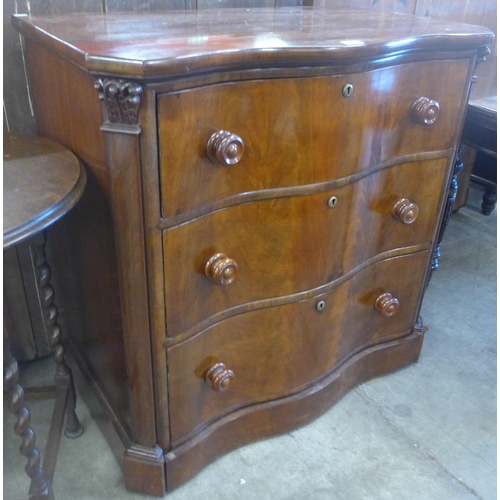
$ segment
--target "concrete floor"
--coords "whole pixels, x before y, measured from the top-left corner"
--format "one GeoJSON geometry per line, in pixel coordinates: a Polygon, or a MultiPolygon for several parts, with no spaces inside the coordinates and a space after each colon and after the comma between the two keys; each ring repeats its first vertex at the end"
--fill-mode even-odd
{"type": "MultiPolygon", "coordinates": [[[[478,209],[481,193],[472,189],[468,205],[453,217],[443,243],[440,265],[427,292],[422,310],[425,325],[429,326],[419,363],[387,376],[366,383],[351,392],[314,423],[286,435],[249,445],[222,457],[181,488],[168,495],[170,500],[218,499],[223,500],[323,500],[496,500],[496,211],[489,217],[482,216],[478,209]]],[[[119,463],[81,398],[78,404],[78,413],[87,430],[77,441],[63,438],[54,483],[56,500],[131,500],[149,498],[125,491],[119,463]]],[[[9,500],[26,498],[27,482],[23,471],[25,460],[18,454],[19,438],[12,433],[14,418],[4,410],[4,498],[9,500]]],[[[44,442],[49,413],[44,403],[32,403],[33,423],[40,444],[44,442]]],[[[45,368],[43,360],[28,367],[27,378],[35,377],[45,368]]]]}

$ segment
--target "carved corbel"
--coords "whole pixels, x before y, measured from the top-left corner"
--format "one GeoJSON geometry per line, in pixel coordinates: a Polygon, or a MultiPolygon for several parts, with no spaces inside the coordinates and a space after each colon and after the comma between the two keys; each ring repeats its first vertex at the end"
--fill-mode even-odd
{"type": "Polygon", "coordinates": [[[101,130],[109,132],[119,132],[137,135],[141,132],[141,128],[138,122],[138,114],[143,90],[142,86],[136,83],[119,79],[102,78],[97,80],[94,85],[99,94],[99,98],[104,102],[105,118],[101,130]]]}

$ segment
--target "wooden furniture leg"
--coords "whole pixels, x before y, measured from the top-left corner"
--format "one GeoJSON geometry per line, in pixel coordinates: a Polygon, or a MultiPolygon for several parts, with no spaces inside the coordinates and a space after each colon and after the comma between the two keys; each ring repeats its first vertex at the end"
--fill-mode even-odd
{"type": "MultiPolygon", "coordinates": [[[[22,438],[21,453],[29,458],[26,471],[31,479],[29,494],[30,500],[54,500],[52,485],[63,427],[66,418],[65,434],[69,437],[77,437],[82,434],[83,428],[75,412],[76,396],[72,373],[65,360],[65,353],[61,338],[61,328],[58,322],[58,310],[54,303],[54,288],[50,285],[51,271],[46,259],[45,248],[46,236],[45,229],[72,208],[82,195],[86,180],[85,171],[75,156],[63,147],[46,139],[18,134],[4,134],[4,214],[3,247],[4,251],[26,241],[34,267],[36,298],[42,316],[49,349],[53,352],[56,365],[55,387],[33,387],[25,391],[40,397],[55,397],[53,411],[42,464],[39,450],[35,447],[36,439],[30,424],[30,414],[24,403],[25,392],[18,381],[18,364],[12,353],[9,342],[9,333],[14,339],[14,331],[7,301],[4,293],[4,390],[9,396],[9,408],[17,417],[15,430],[22,438]]],[[[4,288],[8,288],[10,282],[4,277],[4,288]]]]}
{"type": "MultiPolygon", "coordinates": [[[[72,373],[65,360],[65,351],[61,339],[61,328],[57,320],[59,311],[54,303],[54,290],[50,283],[51,270],[46,260],[45,250],[46,232],[40,232],[29,240],[29,245],[34,257],[38,294],[51,349],[56,363],[55,384],[55,403],[42,466],[40,453],[36,445],[36,436],[31,426],[30,412],[24,403],[25,392],[19,381],[18,363],[12,353],[7,332],[11,324],[8,304],[4,300],[4,390],[9,395],[8,408],[17,418],[14,430],[23,440],[19,451],[29,459],[25,469],[31,480],[29,492],[29,500],[50,500],[54,498],[52,487],[64,418],[66,417],[65,435],[69,438],[79,437],[84,429],[76,414],[76,394],[72,373]]],[[[37,387],[28,391],[34,394],[54,394],[54,392],[44,387],[37,387]]]]}
{"type": "Polygon", "coordinates": [[[497,174],[497,57],[491,57],[485,60],[484,56],[477,59],[476,75],[473,80],[474,84],[471,89],[461,140],[466,146],[462,158],[466,166],[460,180],[460,191],[455,208],[455,212],[466,204],[469,181],[485,188],[482,206],[481,205],[483,215],[490,215],[496,206],[497,174]]]}
{"type": "Polygon", "coordinates": [[[50,283],[51,271],[46,259],[45,249],[46,237],[45,231],[34,236],[29,242],[31,248],[33,253],[37,277],[37,285],[39,298],[44,317],[44,321],[50,343],[50,347],[53,352],[56,365],[55,385],[67,388],[68,392],[66,406],[66,426],[64,430],[65,435],[70,438],[75,438],[80,436],[83,432],[83,427],[78,418],[75,412],[76,404],[76,394],[74,382],[71,370],[68,366],[65,359],[65,350],[61,340],[61,328],[58,322],[58,310],[54,302],[54,290],[50,283]]]}
{"type": "Polygon", "coordinates": [[[23,439],[20,448],[20,453],[26,457],[28,461],[24,469],[31,480],[29,494],[30,498],[48,498],[50,484],[41,466],[41,458],[40,453],[36,445],[36,436],[31,426],[31,418],[29,410],[24,401],[24,390],[19,381],[19,375],[18,364],[11,351],[10,344],[8,340],[7,330],[9,327],[9,316],[7,304],[4,302],[3,358],[4,370],[4,392],[8,394],[8,400],[7,404],[9,411],[15,415],[17,419],[14,427],[15,433],[23,439]]]}
{"type": "Polygon", "coordinates": [[[490,215],[496,206],[497,200],[497,191],[496,186],[492,187],[487,186],[485,189],[485,192],[483,196],[483,201],[481,206],[483,215],[490,215]]]}

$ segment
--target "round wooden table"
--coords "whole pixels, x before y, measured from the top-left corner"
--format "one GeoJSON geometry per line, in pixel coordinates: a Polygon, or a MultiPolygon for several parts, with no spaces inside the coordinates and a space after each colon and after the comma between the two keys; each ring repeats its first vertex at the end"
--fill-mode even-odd
{"type": "MultiPolygon", "coordinates": [[[[61,328],[57,321],[58,311],[54,303],[54,290],[50,283],[50,269],[45,256],[46,228],[70,210],[80,198],[84,190],[86,179],[85,171],[78,160],[70,151],[51,141],[39,137],[9,133],[4,135],[4,166],[3,189],[4,202],[3,223],[3,250],[24,241],[28,243],[34,256],[38,296],[50,345],[56,362],[55,387],[51,392],[55,395],[54,409],[42,467],[40,454],[36,446],[36,438],[30,423],[30,413],[24,402],[24,391],[19,381],[18,364],[11,351],[8,332],[12,332],[9,305],[4,296],[4,393],[8,394],[8,409],[16,415],[15,431],[22,439],[20,450],[28,462],[25,469],[31,480],[29,498],[53,498],[52,484],[61,434],[66,414],[65,436],[77,437],[83,433],[83,427],[75,414],[76,398],[72,373],[65,360],[64,349],[61,340],[61,328]]],[[[4,281],[4,288],[10,285],[4,281]]]]}

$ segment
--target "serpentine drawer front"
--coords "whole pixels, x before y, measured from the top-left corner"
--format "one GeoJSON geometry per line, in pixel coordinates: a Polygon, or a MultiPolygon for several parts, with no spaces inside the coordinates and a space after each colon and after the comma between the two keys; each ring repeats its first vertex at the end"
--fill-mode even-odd
{"type": "Polygon", "coordinates": [[[425,329],[418,315],[449,189],[471,79],[477,61],[485,56],[493,35],[487,29],[377,11],[265,9],[245,9],[34,17],[14,16],[13,23],[25,37],[26,61],[39,133],[72,149],[88,168],[88,190],[68,222],[74,236],[57,248],[69,250],[65,260],[78,262],[59,299],[68,313],[68,343],[80,365],[92,383],[125,447],[123,463],[126,488],[160,496],[186,481],[221,454],[254,440],[291,430],[319,416],[356,384],[417,362],[425,329]]]}
{"type": "Polygon", "coordinates": [[[176,287],[166,287],[167,334],[173,336],[191,330],[208,325],[230,315],[239,313],[246,303],[307,291],[324,285],[344,275],[374,256],[396,249],[422,245],[429,249],[435,227],[439,202],[445,182],[447,159],[392,166],[338,188],[310,195],[275,198],[242,204],[218,211],[165,231],[164,242],[166,263],[165,283],[177,283],[176,287]],[[206,267],[212,257],[222,253],[229,261],[225,272],[234,274],[233,279],[218,281],[206,275],[206,267]],[[431,186],[421,181],[422,177],[436,179],[431,186]],[[181,314],[188,303],[190,314],[181,314]],[[181,262],[187,265],[174,265],[181,262]]]}
{"type": "Polygon", "coordinates": [[[169,348],[167,352],[167,363],[169,367],[169,385],[172,438],[174,444],[190,436],[201,427],[239,408],[291,395],[308,387],[362,348],[409,334],[413,326],[416,302],[429,253],[425,251],[405,256],[386,260],[370,265],[330,291],[298,302],[279,304],[274,307],[250,312],[224,321],[200,333],[196,337],[169,348]],[[233,374],[227,388],[204,378],[209,369],[218,363],[223,363],[233,374]],[[381,309],[379,297],[389,293],[398,304],[394,310],[381,309]]]}
{"type": "Polygon", "coordinates": [[[453,144],[454,125],[459,115],[460,102],[455,99],[456,94],[462,92],[463,81],[469,70],[468,61],[461,61],[413,63],[361,73],[339,76],[254,81],[214,85],[159,96],[158,101],[160,139],[160,158],[163,216],[169,217],[243,193],[275,188],[321,183],[348,176],[360,170],[373,168],[396,157],[425,152],[449,150],[453,144]],[[208,154],[215,146],[208,146],[211,136],[222,130],[233,136],[224,147],[236,149],[236,158],[223,158],[224,144],[219,158],[208,154]],[[420,114],[414,111],[415,102],[424,97],[423,110],[420,114]],[[351,97],[343,97],[343,88],[348,84],[353,86],[351,97]],[[429,124],[424,124],[426,108],[428,113],[436,113],[429,124]],[[440,78],[448,84],[441,86],[433,85],[440,78]]]}

